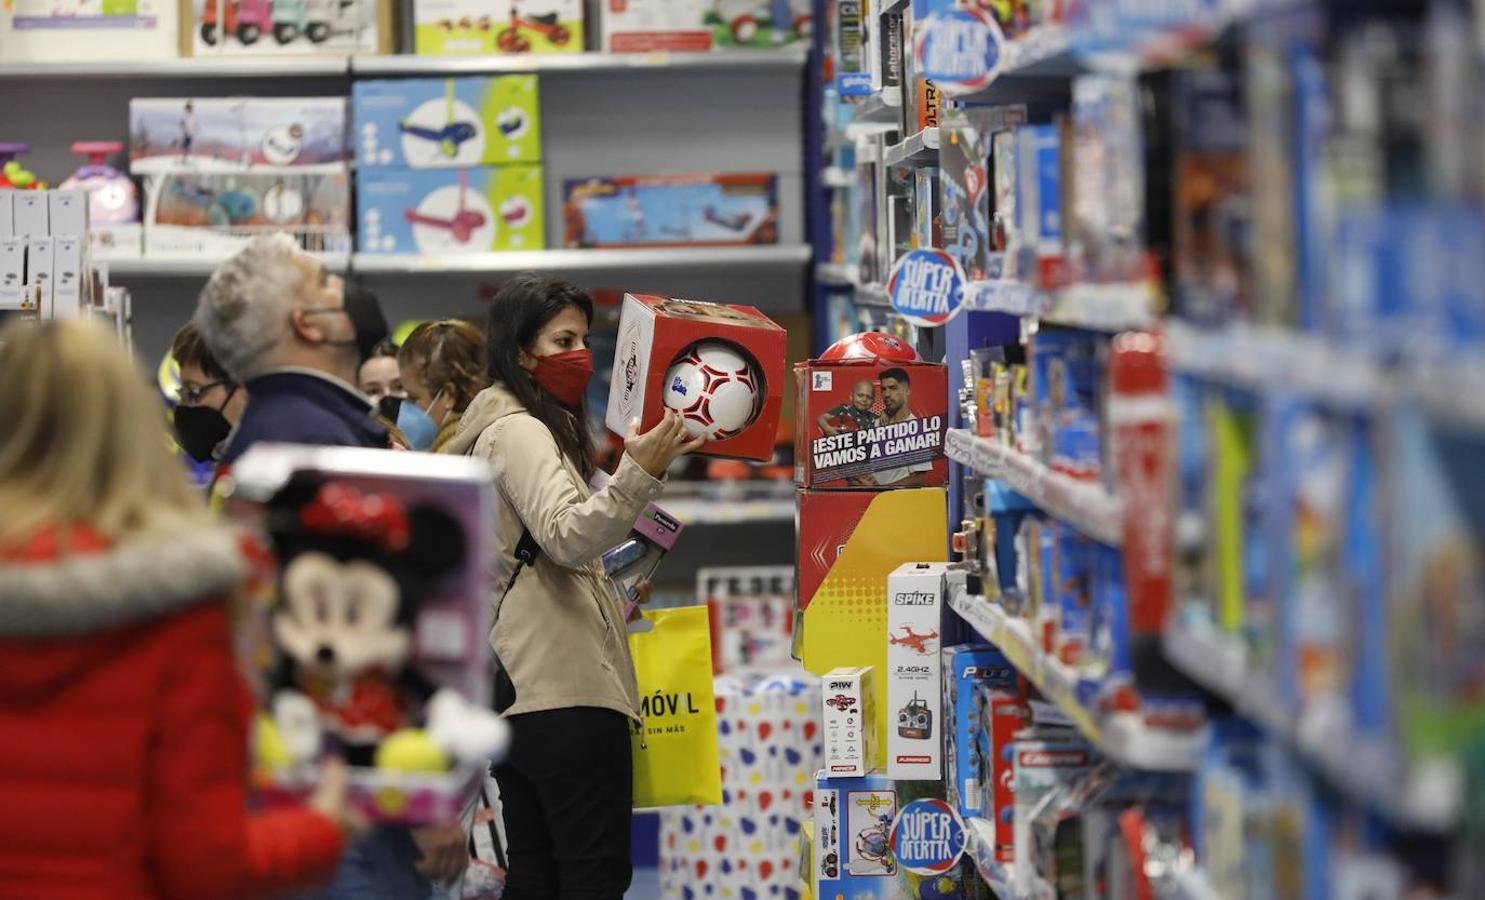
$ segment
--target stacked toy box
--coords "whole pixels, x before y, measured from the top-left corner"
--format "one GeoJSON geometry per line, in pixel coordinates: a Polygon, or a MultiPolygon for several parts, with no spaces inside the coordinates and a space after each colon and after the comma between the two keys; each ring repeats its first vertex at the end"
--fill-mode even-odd
{"type": "Polygon", "coordinates": [[[538,83],[535,75],[510,76],[356,82],[352,97],[359,219],[358,249],[363,253],[438,255],[544,249],[543,178],[538,83]]]}

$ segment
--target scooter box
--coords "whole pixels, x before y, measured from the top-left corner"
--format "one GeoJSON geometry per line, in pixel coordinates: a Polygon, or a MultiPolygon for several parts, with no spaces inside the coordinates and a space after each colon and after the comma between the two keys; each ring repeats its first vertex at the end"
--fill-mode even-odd
{"type": "Polygon", "coordinates": [[[362,253],[441,255],[544,249],[543,170],[540,165],[513,165],[455,170],[433,169],[357,169],[358,221],[357,246],[362,253]]]}
{"type": "Polygon", "coordinates": [[[344,171],[348,162],[346,100],[333,97],[282,98],[241,97],[233,98],[151,98],[130,100],[129,170],[133,175],[179,172],[208,173],[298,170],[344,171]]]}
{"type": "Polygon", "coordinates": [[[491,77],[358,81],[353,85],[352,104],[354,153],[359,166],[366,168],[461,168],[485,164],[539,162],[542,158],[538,84],[534,74],[491,77]]]}

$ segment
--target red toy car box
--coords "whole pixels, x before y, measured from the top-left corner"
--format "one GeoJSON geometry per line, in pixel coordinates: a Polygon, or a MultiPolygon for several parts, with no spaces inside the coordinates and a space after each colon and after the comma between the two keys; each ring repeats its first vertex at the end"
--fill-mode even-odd
{"type": "Polygon", "coordinates": [[[880,360],[873,362],[829,362],[814,360],[796,366],[799,419],[796,429],[796,482],[810,489],[924,487],[946,486],[947,466],[943,448],[947,417],[947,373],[944,364],[880,360]]]}
{"type": "Polygon", "coordinates": [[[766,461],[773,455],[782,407],[788,336],[785,330],[754,307],[630,294],[624,298],[606,418],[608,428],[624,436],[632,419],[639,419],[641,432],[657,424],[666,408],[679,412],[692,435],[706,435],[710,440],[699,450],[700,454],[766,461]]]}

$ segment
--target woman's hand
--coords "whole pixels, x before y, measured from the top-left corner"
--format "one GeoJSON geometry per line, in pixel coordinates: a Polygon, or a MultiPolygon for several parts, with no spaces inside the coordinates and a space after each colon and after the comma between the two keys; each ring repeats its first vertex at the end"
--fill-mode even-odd
{"type": "Polygon", "coordinates": [[[643,617],[643,613],[641,607],[649,603],[652,597],[653,585],[648,579],[643,579],[633,586],[632,600],[634,604],[629,611],[627,622],[633,623],[643,617]]]}
{"type": "Polygon", "coordinates": [[[411,835],[421,857],[415,865],[417,869],[435,883],[448,883],[463,874],[468,865],[468,837],[460,824],[412,829],[411,835]]]}
{"type": "Polygon", "coordinates": [[[647,472],[656,479],[663,478],[670,465],[681,456],[701,447],[706,441],[704,436],[690,438],[679,415],[672,410],[666,410],[663,419],[643,435],[638,433],[638,419],[631,420],[626,438],[626,452],[647,472]]]}
{"type": "Polygon", "coordinates": [[[344,761],[337,757],[327,757],[322,764],[322,782],[308,801],[308,806],[332,821],[346,836],[348,840],[354,840],[365,832],[369,826],[365,819],[347,804],[348,770],[344,761]]]}

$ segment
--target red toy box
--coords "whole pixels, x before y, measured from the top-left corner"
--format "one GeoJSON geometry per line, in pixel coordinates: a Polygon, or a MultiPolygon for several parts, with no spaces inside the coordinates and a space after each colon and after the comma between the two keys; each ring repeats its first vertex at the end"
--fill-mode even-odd
{"type": "Polygon", "coordinates": [[[632,419],[639,419],[641,432],[657,424],[666,408],[680,412],[691,434],[709,436],[699,454],[767,461],[773,455],[782,407],[788,338],[786,331],[754,307],[630,294],[624,298],[606,419],[609,429],[624,436],[632,419]]]}
{"type": "Polygon", "coordinates": [[[943,446],[947,417],[947,373],[944,364],[888,361],[858,362],[829,362],[814,360],[796,366],[799,419],[796,429],[796,482],[810,489],[936,487],[947,485],[947,466],[943,446]]]}

